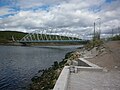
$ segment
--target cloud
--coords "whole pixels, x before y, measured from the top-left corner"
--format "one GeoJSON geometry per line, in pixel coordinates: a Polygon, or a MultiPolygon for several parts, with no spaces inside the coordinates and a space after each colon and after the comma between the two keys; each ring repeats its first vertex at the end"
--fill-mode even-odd
{"type": "Polygon", "coordinates": [[[7,7],[1,7],[0,10],[0,16],[5,15],[10,13],[9,10],[11,10],[7,7]]]}
{"type": "MultiPolygon", "coordinates": [[[[96,22],[96,27],[99,23],[96,19],[99,18],[101,18],[100,22],[101,22],[101,30],[103,34],[108,34],[105,32],[110,32],[110,29],[113,28],[117,28],[120,23],[120,7],[118,3],[120,3],[120,1],[118,0],[114,1],[110,3],[106,3],[106,1],[104,0],[92,0],[92,2],[89,0],[51,0],[46,0],[42,1],[38,0],[29,0],[29,2],[27,2],[24,0],[18,0],[17,2],[17,6],[19,6],[20,10],[17,10],[9,13],[14,13],[14,15],[10,16],[5,17],[7,18],[1,18],[0,21],[0,29],[20,30],[23,31],[29,32],[34,30],[37,29],[37,30],[41,28],[42,27],[62,28],[65,28],[71,31],[73,31],[80,34],[85,36],[90,34],[93,33],[93,22],[96,22]]],[[[9,14],[8,13],[9,9],[14,9],[12,8],[5,8],[3,7],[0,12],[1,15],[9,14]]]]}

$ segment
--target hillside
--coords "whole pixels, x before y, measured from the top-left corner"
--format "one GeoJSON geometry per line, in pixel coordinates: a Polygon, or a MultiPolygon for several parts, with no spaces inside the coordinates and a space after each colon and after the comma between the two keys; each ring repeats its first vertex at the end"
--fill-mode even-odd
{"type": "Polygon", "coordinates": [[[24,35],[25,37],[26,33],[15,31],[0,31],[0,43],[7,43],[12,42],[12,36],[16,39],[14,40],[18,40],[21,39],[24,35]]]}

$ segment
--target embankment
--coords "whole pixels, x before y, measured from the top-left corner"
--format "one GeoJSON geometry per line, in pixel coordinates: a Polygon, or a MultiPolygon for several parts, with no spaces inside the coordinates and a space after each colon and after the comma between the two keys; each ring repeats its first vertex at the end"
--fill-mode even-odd
{"type": "Polygon", "coordinates": [[[29,90],[46,90],[53,89],[54,86],[64,66],[71,64],[69,62],[74,59],[77,59],[79,57],[79,53],[75,51],[76,52],[70,52],[66,54],[64,59],[60,62],[58,63],[56,60],[53,65],[47,69],[43,70],[40,70],[38,73],[38,77],[37,75],[35,76],[31,79],[32,81],[32,82],[28,87],[29,90]]]}

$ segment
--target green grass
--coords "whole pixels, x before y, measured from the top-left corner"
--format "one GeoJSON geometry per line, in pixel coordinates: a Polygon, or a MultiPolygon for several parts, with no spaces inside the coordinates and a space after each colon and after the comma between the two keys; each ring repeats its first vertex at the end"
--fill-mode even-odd
{"type": "Polygon", "coordinates": [[[12,42],[12,35],[15,39],[16,40],[20,40],[24,35],[25,37],[26,33],[14,31],[0,31],[0,43],[7,43],[12,42]]]}
{"type": "Polygon", "coordinates": [[[84,46],[86,50],[91,50],[92,48],[101,46],[103,43],[103,41],[98,39],[94,39],[96,40],[92,40],[90,41],[84,46]]]}

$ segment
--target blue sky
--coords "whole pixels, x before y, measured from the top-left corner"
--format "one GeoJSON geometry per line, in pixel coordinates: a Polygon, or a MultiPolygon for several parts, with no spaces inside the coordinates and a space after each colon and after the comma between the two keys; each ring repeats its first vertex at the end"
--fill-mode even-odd
{"type": "Polygon", "coordinates": [[[115,0],[106,0],[106,3],[112,3],[113,1],[117,1],[115,0]]]}
{"type": "MultiPolygon", "coordinates": [[[[8,10],[9,14],[1,15],[0,14],[0,18],[4,18],[12,15],[13,16],[15,14],[21,11],[25,11],[34,10],[32,11],[40,10],[44,10],[49,11],[49,7],[53,5],[48,4],[50,5],[46,4],[42,4],[44,5],[30,7],[22,8],[21,7],[19,4],[19,0],[0,0],[0,8],[3,7],[7,7],[10,9],[8,10]],[[14,14],[13,13],[14,11],[14,14]]],[[[93,5],[95,6],[90,7],[89,10],[93,10],[95,12],[99,12],[101,10],[101,6],[93,5]]],[[[105,0],[105,3],[111,3],[117,0],[105,0]]],[[[26,4],[28,1],[30,0],[26,1],[26,4]]],[[[37,0],[40,1],[42,0],[37,0]]],[[[32,2],[31,3],[32,5],[32,2]]]]}
{"type": "Polygon", "coordinates": [[[0,30],[13,30],[29,32],[33,30],[34,29],[38,29],[41,27],[50,27],[59,28],[63,28],[65,27],[70,29],[68,30],[73,30],[77,32],[78,30],[81,31],[82,34],[87,34],[88,30],[90,33],[92,32],[93,24],[94,21],[99,22],[95,19],[100,18],[101,18],[101,24],[102,22],[101,28],[103,28],[103,32],[109,32],[112,27],[117,28],[120,22],[120,15],[119,10],[120,12],[120,5],[119,7],[120,0],[0,0],[0,30]],[[114,22],[114,25],[110,25],[113,24],[114,22]]]}

